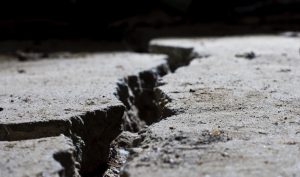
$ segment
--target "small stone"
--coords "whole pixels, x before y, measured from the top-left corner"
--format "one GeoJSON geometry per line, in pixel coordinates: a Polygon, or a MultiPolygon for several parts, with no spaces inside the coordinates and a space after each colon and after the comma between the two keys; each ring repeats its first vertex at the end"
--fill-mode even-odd
{"type": "Polygon", "coordinates": [[[278,126],[279,123],[277,122],[272,123],[277,126],[278,126]]]}
{"type": "Polygon", "coordinates": [[[226,152],[222,152],[221,155],[223,157],[230,157],[228,153],[226,152]]]}
{"type": "Polygon", "coordinates": [[[86,105],[95,105],[95,102],[92,100],[89,99],[85,101],[86,105]]]}
{"type": "Polygon", "coordinates": [[[21,74],[24,73],[25,73],[27,72],[23,69],[18,69],[17,72],[21,74]]]}
{"type": "Polygon", "coordinates": [[[190,89],[189,92],[194,93],[195,91],[196,90],[190,89]]]}
{"type": "Polygon", "coordinates": [[[278,72],[291,72],[291,69],[282,69],[278,72]]]}
{"type": "Polygon", "coordinates": [[[298,143],[294,141],[289,141],[284,143],[284,144],[290,145],[294,145],[298,143]]]}
{"type": "Polygon", "coordinates": [[[235,57],[240,58],[245,58],[249,60],[251,60],[257,57],[257,56],[252,50],[251,52],[247,52],[242,54],[236,54],[235,57]]]}
{"type": "Polygon", "coordinates": [[[214,129],[209,133],[213,136],[220,136],[221,135],[221,131],[219,129],[216,128],[214,129]]]}
{"type": "Polygon", "coordinates": [[[267,135],[268,133],[267,132],[259,131],[258,133],[263,135],[267,135]]]}

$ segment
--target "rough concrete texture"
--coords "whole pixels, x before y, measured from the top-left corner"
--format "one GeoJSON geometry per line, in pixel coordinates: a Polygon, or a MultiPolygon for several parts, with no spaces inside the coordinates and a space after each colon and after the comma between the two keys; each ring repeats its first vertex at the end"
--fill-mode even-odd
{"type": "MultiPolygon", "coordinates": [[[[74,142],[78,154],[82,154],[82,159],[79,159],[82,172],[91,172],[100,166],[106,163],[109,152],[109,145],[114,138],[121,132],[121,126],[124,121],[131,121],[124,116],[125,109],[132,109],[130,104],[133,96],[127,82],[128,78],[136,78],[136,86],[143,85],[144,79],[139,77],[145,73],[157,79],[159,75],[168,72],[168,69],[164,55],[137,54],[129,53],[104,53],[73,58],[63,59],[48,59],[36,61],[21,62],[15,61],[3,61],[0,66],[0,141],[11,141],[56,136],[63,134],[70,137],[74,142]],[[126,101],[129,105],[125,105],[121,101],[126,101]]],[[[138,87],[140,93],[142,93],[143,88],[138,87]]]]}
{"type": "Polygon", "coordinates": [[[204,39],[161,39],[152,41],[150,45],[172,48],[191,48],[199,56],[208,56],[205,58],[193,60],[189,66],[180,68],[175,72],[164,77],[160,87],[156,89],[161,109],[162,115],[165,119],[150,126],[143,131],[139,132],[141,144],[129,149],[130,155],[122,176],[136,177],[141,176],[147,177],[158,176],[196,176],[228,177],[253,176],[299,176],[300,170],[300,140],[299,136],[300,128],[299,124],[300,106],[300,71],[299,38],[292,38],[276,36],[242,36],[232,37],[204,39]]]}
{"type": "MultiPolygon", "coordinates": [[[[118,80],[131,75],[136,75],[140,72],[165,64],[164,56],[154,56],[123,53],[121,54],[108,54],[96,55],[74,60],[69,59],[51,60],[44,60],[36,62],[8,62],[0,64],[1,99],[3,111],[1,111],[0,123],[3,125],[40,122],[46,122],[58,120],[67,120],[71,117],[77,116],[87,112],[103,109],[110,107],[122,105],[115,95],[118,80]]],[[[5,139],[2,134],[1,139],[5,139]]]]}
{"type": "Polygon", "coordinates": [[[4,141],[0,142],[0,176],[3,177],[43,177],[41,176],[50,177],[74,176],[78,176],[78,169],[76,168],[75,153],[75,148],[73,145],[71,140],[62,135],[57,137],[45,138],[32,140],[14,141],[4,141]]]}

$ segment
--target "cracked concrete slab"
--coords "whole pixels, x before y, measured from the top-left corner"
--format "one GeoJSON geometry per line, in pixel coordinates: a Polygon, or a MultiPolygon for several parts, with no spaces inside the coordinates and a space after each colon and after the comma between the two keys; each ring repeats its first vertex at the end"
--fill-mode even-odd
{"type": "Polygon", "coordinates": [[[46,122],[52,120],[68,120],[70,117],[77,116],[85,112],[98,110],[114,106],[118,106],[122,105],[114,94],[117,81],[127,76],[139,74],[137,73],[143,71],[165,64],[164,56],[154,56],[137,54],[123,53],[107,54],[95,55],[74,59],[45,60],[34,62],[11,62],[1,63],[0,67],[1,97],[1,106],[3,109],[1,112],[0,122],[2,125],[32,122],[46,122]]]}
{"type": "Polygon", "coordinates": [[[0,66],[0,141],[11,141],[56,136],[63,134],[72,138],[79,152],[77,153],[82,153],[82,170],[90,172],[102,165],[105,165],[109,152],[109,145],[114,138],[121,132],[121,126],[124,120],[125,105],[121,102],[119,93],[120,85],[126,88],[127,93],[120,93],[125,95],[129,92],[127,83],[124,81],[131,77],[139,78],[143,73],[150,73],[153,75],[158,75],[162,72],[168,72],[168,68],[165,55],[138,54],[130,53],[103,53],[71,58],[61,59],[49,59],[34,61],[23,62],[13,61],[3,61],[0,66]]]}
{"type": "Polygon", "coordinates": [[[70,139],[62,135],[61,136],[55,137],[44,138],[32,140],[12,141],[0,141],[0,177],[37,177],[44,176],[51,177],[74,176],[79,176],[76,162],[75,148],[72,143],[70,139]]]}
{"type": "Polygon", "coordinates": [[[189,66],[177,69],[175,73],[169,74],[162,79],[163,86],[156,88],[162,113],[165,119],[152,125],[140,133],[141,143],[136,147],[132,148],[123,176],[212,176],[216,177],[221,176],[297,176],[300,171],[299,150],[300,140],[298,135],[300,130],[299,124],[300,98],[300,72],[297,68],[300,64],[299,48],[300,48],[299,38],[292,38],[276,36],[240,36],[236,37],[230,37],[206,39],[160,39],[152,41],[151,45],[173,48],[192,48],[199,57],[192,61],[189,66]],[[203,55],[208,56],[200,59],[203,55]]]}

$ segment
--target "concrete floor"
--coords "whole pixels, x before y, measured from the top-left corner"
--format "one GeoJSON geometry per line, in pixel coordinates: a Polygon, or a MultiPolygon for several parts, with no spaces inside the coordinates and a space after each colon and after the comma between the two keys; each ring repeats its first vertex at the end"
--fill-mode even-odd
{"type": "Polygon", "coordinates": [[[300,153],[299,123],[300,75],[298,68],[300,64],[300,45],[298,37],[260,35],[212,38],[157,39],[150,42],[150,51],[161,54],[105,53],[56,59],[55,57],[32,61],[3,60],[0,65],[0,156],[0,177],[42,176],[102,176],[103,170],[105,176],[215,176],[298,176],[300,169],[298,157],[300,153]]]}
{"type": "Polygon", "coordinates": [[[291,38],[275,36],[241,36],[237,37],[231,37],[204,39],[160,39],[152,41],[150,45],[155,45],[158,51],[160,46],[163,52],[166,47],[176,50],[181,47],[186,48],[192,48],[197,57],[188,66],[180,68],[174,73],[166,76],[161,81],[165,84],[156,89],[158,95],[163,95],[159,101],[162,111],[168,113],[163,120],[152,125],[140,134],[142,141],[134,148],[138,148],[136,155],[130,156],[123,172],[123,176],[210,176],[214,177],[255,176],[298,176],[300,171],[299,150],[300,140],[298,134],[300,129],[299,125],[300,73],[298,69],[300,64],[300,56],[299,51],[300,47],[299,38],[291,38]]]}

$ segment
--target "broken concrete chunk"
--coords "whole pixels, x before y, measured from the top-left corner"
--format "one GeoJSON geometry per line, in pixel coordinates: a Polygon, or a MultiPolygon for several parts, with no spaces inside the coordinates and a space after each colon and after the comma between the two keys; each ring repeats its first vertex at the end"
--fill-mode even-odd
{"type": "Polygon", "coordinates": [[[193,48],[191,47],[176,47],[176,49],[173,47],[166,46],[154,43],[156,42],[154,41],[153,40],[150,44],[149,48],[149,52],[153,53],[164,54],[168,55],[168,63],[170,67],[171,70],[173,71],[179,67],[181,66],[188,65],[191,60],[195,57],[195,53],[193,53],[193,48]]]}
{"type": "Polygon", "coordinates": [[[257,55],[253,52],[252,51],[250,52],[240,53],[235,55],[235,57],[240,58],[244,58],[250,60],[251,60],[257,57],[257,55]]]}
{"type": "Polygon", "coordinates": [[[71,140],[62,135],[57,137],[44,138],[32,140],[14,141],[9,142],[5,141],[0,142],[0,177],[38,177],[42,176],[57,177],[79,177],[78,170],[76,159],[75,147],[73,145],[71,140]]]}

